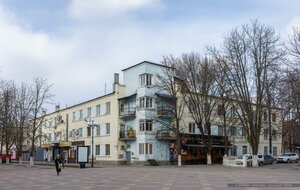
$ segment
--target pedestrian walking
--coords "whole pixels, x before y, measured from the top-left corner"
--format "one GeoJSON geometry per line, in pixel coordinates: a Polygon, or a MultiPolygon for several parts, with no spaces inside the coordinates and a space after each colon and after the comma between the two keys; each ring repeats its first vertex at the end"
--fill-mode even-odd
{"type": "Polygon", "coordinates": [[[66,161],[66,160],[62,155],[61,160],[63,170],[64,169],[66,161]]]}
{"type": "Polygon", "coordinates": [[[62,162],[59,154],[58,154],[55,160],[55,165],[57,174],[58,176],[61,171],[62,166],[62,162]]]}

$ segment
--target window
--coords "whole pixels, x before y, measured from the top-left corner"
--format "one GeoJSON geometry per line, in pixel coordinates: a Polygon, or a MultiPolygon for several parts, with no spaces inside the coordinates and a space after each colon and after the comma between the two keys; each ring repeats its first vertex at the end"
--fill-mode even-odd
{"type": "Polygon", "coordinates": [[[110,123],[104,123],[106,124],[101,124],[96,126],[96,135],[99,136],[109,135],[110,133],[110,123]]]}
{"type": "Polygon", "coordinates": [[[73,112],[73,121],[77,120],[76,119],[76,114],[77,113],[73,112]]]}
{"type": "Polygon", "coordinates": [[[224,135],[223,132],[224,131],[222,126],[218,126],[218,135],[220,136],[224,135]]]}
{"type": "Polygon", "coordinates": [[[139,98],[140,102],[139,101],[140,105],[140,108],[152,108],[153,103],[152,105],[153,99],[154,98],[147,96],[143,97],[141,97],[139,98]]]}
{"type": "Polygon", "coordinates": [[[98,105],[96,107],[96,115],[99,116],[100,114],[100,107],[102,106],[98,105]]]}
{"type": "Polygon", "coordinates": [[[79,127],[78,132],[79,137],[83,137],[83,130],[84,129],[80,128],[79,127]]]}
{"type": "Polygon", "coordinates": [[[76,133],[75,135],[75,129],[72,129],[70,133],[70,137],[75,137],[76,133]]]}
{"type": "Polygon", "coordinates": [[[269,130],[268,129],[264,129],[264,140],[267,140],[269,137],[269,130]]]}
{"type": "Polygon", "coordinates": [[[97,125],[96,128],[96,135],[99,136],[100,136],[100,125],[97,125]]]}
{"type": "Polygon", "coordinates": [[[151,86],[152,84],[152,75],[150,74],[143,74],[141,75],[140,76],[140,86],[151,86]]]}
{"type": "Polygon", "coordinates": [[[139,154],[144,154],[144,143],[139,143],[139,154]]]}
{"type": "Polygon", "coordinates": [[[106,110],[105,114],[110,114],[110,102],[107,102],[106,105],[106,110]]]}
{"type": "Polygon", "coordinates": [[[277,151],[277,147],[273,147],[273,156],[277,156],[278,155],[277,151]]]}
{"type": "Polygon", "coordinates": [[[58,140],[62,140],[62,133],[61,132],[57,132],[57,136],[58,140]]]}
{"type": "Polygon", "coordinates": [[[87,136],[90,137],[91,135],[91,127],[87,127],[87,136]]]}
{"type": "Polygon", "coordinates": [[[237,111],[235,107],[231,107],[230,110],[230,116],[233,117],[237,117],[238,115],[237,116],[237,111]]]}
{"type": "Polygon", "coordinates": [[[110,144],[106,144],[105,147],[105,155],[110,155],[110,144]]]}
{"type": "Polygon", "coordinates": [[[246,136],[245,133],[245,128],[243,127],[239,128],[241,129],[241,136],[246,136]]]}
{"type": "Polygon", "coordinates": [[[80,113],[79,117],[79,120],[82,120],[83,118],[83,110],[80,110],[79,114],[80,113]]]}
{"type": "Polygon", "coordinates": [[[272,130],[272,140],[277,140],[277,131],[276,130],[272,130]]]}
{"type": "Polygon", "coordinates": [[[152,131],[153,128],[153,124],[152,120],[140,120],[139,129],[139,131],[152,131]]]}
{"type": "Polygon", "coordinates": [[[91,107],[87,108],[87,118],[90,118],[91,116],[91,107]]]}
{"type": "Polygon", "coordinates": [[[219,116],[223,115],[224,111],[224,109],[223,105],[218,105],[217,110],[217,115],[219,116]]]}
{"type": "Polygon", "coordinates": [[[243,154],[247,154],[247,146],[243,146],[243,154]]]}
{"type": "Polygon", "coordinates": [[[230,132],[231,136],[236,136],[236,127],[235,126],[231,126],[230,128],[230,132]]]}
{"type": "Polygon", "coordinates": [[[152,144],[148,143],[139,143],[139,154],[141,154],[152,155],[152,151],[153,149],[152,144]]]}
{"type": "Polygon", "coordinates": [[[195,133],[195,127],[196,129],[195,123],[189,123],[189,133],[195,133]]]}
{"type": "Polygon", "coordinates": [[[263,119],[264,121],[268,121],[268,116],[267,112],[264,112],[263,115],[263,119]]]}
{"type": "Polygon", "coordinates": [[[272,113],[272,122],[276,122],[276,113],[272,113]]]}
{"type": "Polygon", "coordinates": [[[106,123],[106,133],[107,135],[110,134],[110,123],[106,123]]]}
{"type": "Polygon", "coordinates": [[[96,145],[95,148],[95,155],[100,155],[100,145],[96,145]]]}
{"type": "Polygon", "coordinates": [[[264,146],[264,154],[267,155],[268,153],[268,146],[264,146]]]}

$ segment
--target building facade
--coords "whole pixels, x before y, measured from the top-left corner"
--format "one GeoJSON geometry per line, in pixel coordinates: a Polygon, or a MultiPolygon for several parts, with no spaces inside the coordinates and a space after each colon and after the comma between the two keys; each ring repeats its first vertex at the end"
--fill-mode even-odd
{"type": "MultiPolygon", "coordinates": [[[[94,139],[93,154],[90,150],[90,157],[94,155],[95,163],[132,164],[138,164],[142,165],[147,164],[148,159],[153,159],[162,164],[168,164],[173,161],[176,162],[176,139],[173,131],[169,130],[168,126],[172,126],[173,120],[171,112],[174,108],[172,105],[172,98],[167,93],[160,89],[159,85],[158,75],[164,75],[163,69],[167,68],[162,65],[150,62],[144,61],[123,70],[123,85],[119,84],[117,75],[115,75],[114,92],[61,110],[58,109],[54,112],[45,116],[43,131],[44,136],[43,146],[45,153],[44,157],[49,161],[53,160],[57,154],[61,154],[71,162],[76,162],[76,147],[80,145],[92,146],[91,140],[94,135],[94,139]],[[88,125],[87,120],[93,120],[95,127],[88,125]]],[[[206,163],[206,154],[200,142],[200,132],[188,111],[186,109],[181,127],[183,142],[182,157],[184,162],[188,164],[206,163]]],[[[227,130],[229,145],[228,155],[239,156],[243,154],[252,152],[242,127],[232,124],[227,130]]],[[[217,107],[211,127],[211,133],[213,141],[213,163],[219,163],[221,157],[225,154],[224,149],[224,131],[221,127],[217,107]]],[[[273,155],[276,156],[281,152],[281,138],[280,131],[282,124],[280,114],[280,110],[272,109],[272,145],[273,155]]],[[[265,117],[260,140],[259,153],[264,153],[268,154],[269,143],[268,138],[268,123],[265,117]]]]}

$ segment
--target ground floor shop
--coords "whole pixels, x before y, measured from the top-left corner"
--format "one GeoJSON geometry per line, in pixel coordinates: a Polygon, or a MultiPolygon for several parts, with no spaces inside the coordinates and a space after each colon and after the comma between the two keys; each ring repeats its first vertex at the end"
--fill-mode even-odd
{"type": "MultiPolygon", "coordinates": [[[[198,134],[182,134],[181,154],[182,164],[190,165],[195,164],[206,164],[207,162],[207,150],[204,143],[203,138],[198,134]]],[[[222,164],[223,157],[225,152],[225,140],[226,140],[224,136],[211,136],[212,140],[211,153],[212,164],[222,164]]],[[[178,146],[175,142],[170,145],[170,162],[175,164],[176,162],[177,164],[178,154],[178,146]]],[[[235,148],[228,141],[227,143],[227,151],[228,151],[235,148]]]]}

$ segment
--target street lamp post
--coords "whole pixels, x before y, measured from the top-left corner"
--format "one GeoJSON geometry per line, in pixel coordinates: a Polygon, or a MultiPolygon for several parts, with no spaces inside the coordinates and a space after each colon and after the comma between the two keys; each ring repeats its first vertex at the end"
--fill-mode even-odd
{"type": "Polygon", "coordinates": [[[85,120],[88,124],[88,127],[92,127],[91,128],[92,133],[91,131],[92,135],[91,133],[92,137],[92,146],[91,150],[92,154],[92,158],[91,167],[95,166],[94,165],[94,126],[96,126],[94,122],[94,120],[89,120],[88,122],[86,118],[85,120]]]}

